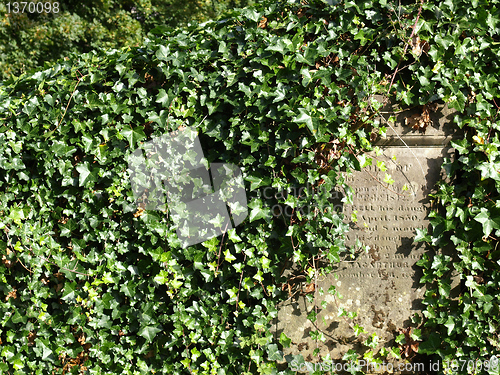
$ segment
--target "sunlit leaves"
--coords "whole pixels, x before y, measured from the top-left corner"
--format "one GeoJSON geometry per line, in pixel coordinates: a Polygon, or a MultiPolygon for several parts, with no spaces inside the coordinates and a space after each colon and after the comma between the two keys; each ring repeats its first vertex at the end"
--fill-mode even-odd
{"type": "Polygon", "coordinates": [[[128,125],[121,130],[121,134],[128,140],[130,147],[135,147],[138,141],[143,139],[147,137],[146,136],[142,127],[137,127],[133,128],[132,126],[128,125]]]}
{"type": "Polygon", "coordinates": [[[138,335],[144,337],[148,343],[149,343],[153,342],[154,338],[156,337],[157,333],[161,332],[161,328],[153,326],[144,326],[138,331],[138,335]]]}
{"type": "Polygon", "coordinates": [[[494,216],[492,216],[492,212],[483,207],[482,207],[479,214],[478,213],[473,219],[481,223],[483,228],[483,232],[485,236],[489,236],[493,229],[500,229],[500,217],[496,210],[494,216]]]}
{"type": "Polygon", "coordinates": [[[97,181],[97,170],[91,166],[88,162],[84,162],[84,163],[77,165],[76,168],[79,174],[79,185],[82,186],[86,186],[88,182],[93,182],[97,181]]]}
{"type": "Polygon", "coordinates": [[[391,175],[386,173],[384,178],[383,181],[384,182],[390,185],[394,184],[395,180],[393,179],[391,175]]]}

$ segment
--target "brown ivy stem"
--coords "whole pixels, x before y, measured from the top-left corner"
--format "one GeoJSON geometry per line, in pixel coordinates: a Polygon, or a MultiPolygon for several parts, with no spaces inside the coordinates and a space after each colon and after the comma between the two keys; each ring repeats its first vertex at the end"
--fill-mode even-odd
{"type": "Polygon", "coordinates": [[[420,5],[415,23],[414,23],[410,37],[406,43],[404,49],[403,54],[400,59],[391,79],[390,85],[388,90],[387,93],[389,93],[394,81],[394,79],[399,70],[399,65],[400,67],[401,62],[405,55],[410,41],[413,38],[418,21],[421,14],[422,9],[424,1],[425,0],[421,0],[421,4],[420,5]]]}
{"type": "Polygon", "coordinates": [[[384,116],[379,117],[387,124],[396,135],[406,147],[410,151],[417,161],[419,165],[424,177],[426,176],[425,172],[419,159],[406,143],[391,125],[385,118],[384,116]]]}
{"type": "Polygon", "coordinates": [[[492,98],[493,101],[498,110],[500,110],[500,108],[497,104],[495,100],[495,98],[492,98]]]}
{"type": "Polygon", "coordinates": [[[386,186],[384,186],[380,180],[379,180],[369,172],[366,170],[364,171],[367,173],[382,186],[389,191],[398,195],[404,197],[404,194],[399,193],[391,189],[386,186]]]}
{"type": "Polygon", "coordinates": [[[80,73],[81,77],[76,76],[78,81],[76,84],[72,92],[65,109],[63,114],[61,118],[55,128],[51,131],[52,133],[55,132],[62,122],[63,119],[69,107],[69,105],[73,96],[76,91],[77,87],[81,81],[81,79],[85,77],[84,75],[83,75],[77,70],[78,73],[80,73]]]}
{"type": "MultiPolygon", "coordinates": [[[[75,273],[90,277],[91,275],[80,272],[75,270],[71,270],[67,268],[58,265],[42,256],[35,254],[31,248],[29,249],[28,249],[32,255],[36,256],[53,265],[54,265],[59,268],[66,271],[75,273]]],[[[12,242],[11,244],[10,238],[8,234],[8,230],[5,232],[8,240],[8,244],[12,247],[12,242]]],[[[31,271],[24,266],[24,265],[20,260],[18,256],[18,259],[22,265],[22,266],[31,273],[33,272],[31,271]]],[[[16,253],[17,255],[17,251],[13,248],[12,248],[15,254],[16,253]]]]}
{"type": "Polygon", "coordinates": [[[419,105],[416,105],[405,109],[401,109],[396,111],[381,111],[378,113],[383,114],[397,114],[402,113],[406,111],[408,111],[415,108],[419,107],[419,105]]]}
{"type": "Polygon", "coordinates": [[[282,302],[284,303],[293,298],[297,293],[301,292],[301,289],[297,289],[292,295],[291,293],[291,289],[289,289],[289,298],[286,300],[282,302]]]}
{"type": "Polygon", "coordinates": [[[91,276],[91,275],[80,272],[75,270],[71,270],[67,268],[60,266],[53,262],[49,260],[42,256],[39,256],[33,253],[32,251],[30,248],[30,250],[32,253],[32,254],[37,256],[49,263],[56,266],[57,267],[61,269],[66,271],[75,273],[89,277],[91,276]]]}
{"type": "Polygon", "coordinates": [[[267,293],[265,288],[262,282],[260,282],[261,287],[262,286],[264,293],[267,297],[269,297],[268,293],[267,293]]]}
{"type": "Polygon", "coordinates": [[[34,272],[32,271],[25,266],[19,257],[17,259],[23,267],[24,268],[29,272],[32,274],[34,272]]]}
{"type": "MultiPolygon", "coordinates": [[[[383,185],[383,183],[373,175],[365,169],[363,170],[367,173],[376,181],[383,187],[389,191],[398,195],[404,197],[404,194],[399,193],[383,185]]],[[[353,155],[354,155],[357,160],[359,161],[359,160],[357,156],[354,152],[355,151],[351,150],[353,155]]],[[[353,146],[348,145],[351,147],[353,146]]]]}
{"type": "MultiPolygon", "coordinates": [[[[243,271],[242,270],[240,277],[239,285],[238,290],[238,292],[236,300],[236,309],[238,309],[239,296],[240,294],[241,287],[243,275],[243,271]]],[[[246,256],[246,252],[244,258],[243,263],[245,263],[247,255],[246,256]]]]}

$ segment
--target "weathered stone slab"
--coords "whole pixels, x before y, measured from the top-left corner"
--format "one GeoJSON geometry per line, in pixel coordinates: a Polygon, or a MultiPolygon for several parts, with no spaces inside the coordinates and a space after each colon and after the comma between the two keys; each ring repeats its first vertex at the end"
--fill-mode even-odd
{"type": "MultiPolygon", "coordinates": [[[[356,237],[371,248],[367,253],[363,253],[354,260],[345,259],[334,272],[339,278],[331,277],[321,283],[325,288],[333,284],[344,298],[336,302],[339,306],[358,313],[357,323],[370,333],[375,332],[383,340],[390,340],[398,329],[409,326],[411,316],[422,309],[421,301],[424,291],[419,282],[421,274],[415,265],[425,249],[422,245],[413,244],[413,238],[417,229],[427,228],[429,224],[426,218],[429,206],[427,197],[438,178],[443,156],[449,156],[450,149],[412,147],[413,148],[389,147],[378,159],[385,161],[388,171],[382,172],[375,167],[367,167],[366,171],[355,174],[349,178],[351,186],[355,189],[355,198],[352,206],[345,206],[346,216],[357,210],[358,225],[349,233],[348,244],[354,245],[356,237]],[[382,181],[386,173],[390,174],[395,181],[393,185],[381,184],[374,179],[382,181]],[[403,185],[408,185],[408,190],[403,191],[403,185]],[[393,155],[397,163],[391,163],[393,155]]],[[[338,321],[339,326],[334,335],[338,332],[351,332],[344,321],[336,318],[330,314],[330,321],[338,321]]],[[[348,350],[347,345],[338,345],[339,355],[348,350]]],[[[345,335],[338,335],[339,342],[346,340],[345,335]]]]}
{"type": "Polygon", "coordinates": [[[346,222],[350,221],[351,213],[356,212],[357,222],[351,224],[347,244],[353,246],[358,238],[364,246],[371,247],[367,253],[363,251],[355,259],[345,258],[339,263],[334,272],[323,280],[317,280],[317,289],[322,288],[325,292],[333,285],[343,298],[339,299],[327,293],[322,296],[316,295],[318,316],[315,324],[307,320],[307,316],[315,306],[303,296],[291,298],[279,307],[279,315],[275,326],[277,339],[282,331],[292,339],[292,347],[285,350],[285,354],[302,354],[307,361],[317,362],[317,357],[312,356],[313,350],[318,348],[322,356],[330,354],[331,358],[339,360],[350,348],[362,353],[368,349],[360,344],[369,334],[376,333],[381,341],[379,347],[395,345],[392,339],[399,333],[397,329],[409,327],[411,315],[424,309],[421,303],[425,291],[419,282],[422,275],[416,264],[425,250],[423,244],[413,244],[416,228],[429,228],[428,213],[431,206],[427,195],[432,192],[436,182],[442,178],[441,167],[444,157],[452,158],[453,149],[448,145],[452,135],[445,125],[452,120],[453,113],[441,105],[431,116],[433,120],[424,133],[416,132],[404,124],[405,117],[412,115],[411,110],[403,113],[387,132],[387,138],[379,141],[384,154],[378,156],[372,154],[374,164],[347,177],[348,184],[355,190],[353,205],[344,204],[343,211],[346,216],[346,222]],[[337,316],[340,307],[357,312],[357,317],[353,320],[337,316]],[[310,339],[309,332],[318,329],[325,335],[326,343],[316,342],[310,339]],[[356,337],[352,328],[355,323],[366,329],[368,335],[356,337]],[[383,182],[387,172],[395,182],[391,186],[383,182]],[[388,170],[382,171],[376,165],[376,161],[384,162],[388,170]],[[322,299],[330,302],[325,309],[320,308],[322,299]]]}

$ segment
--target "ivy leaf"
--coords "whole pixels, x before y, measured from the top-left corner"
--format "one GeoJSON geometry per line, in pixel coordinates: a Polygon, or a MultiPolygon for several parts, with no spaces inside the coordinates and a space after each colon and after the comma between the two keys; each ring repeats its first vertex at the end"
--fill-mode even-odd
{"type": "Polygon", "coordinates": [[[268,359],[271,361],[279,361],[283,360],[283,352],[279,350],[277,344],[272,344],[268,346],[268,359]]]}
{"type": "Polygon", "coordinates": [[[252,222],[258,220],[262,218],[266,218],[268,215],[268,213],[264,210],[262,208],[256,207],[250,211],[249,218],[250,222],[252,222]]]}
{"type": "Polygon", "coordinates": [[[168,107],[174,97],[174,95],[169,95],[164,89],[160,89],[158,94],[156,98],[156,103],[158,103],[162,104],[163,107],[168,107]]]}
{"type": "MultiPolygon", "coordinates": [[[[366,154],[362,154],[358,156],[359,162],[361,168],[364,168],[368,166],[372,165],[372,163],[373,159],[369,157],[366,156],[366,154]]],[[[377,163],[378,165],[378,162],[377,163]]]]}
{"type": "Polygon", "coordinates": [[[280,340],[279,340],[282,345],[286,348],[290,347],[291,341],[292,340],[288,337],[286,335],[284,332],[281,332],[280,336],[280,340]]]}
{"type": "Polygon", "coordinates": [[[237,243],[242,241],[241,237],[236,233],[236,229],[234,228],[227,232],[228,236],[228,239],[232,241],[233,243],[237,243]]]}
{"type": "MultiPolygon", "coordinates": [[[[422,340],[421,333],[421,329],[413,329],[410,335],[412,339],[416,341],[420,341],[422,340]]],[[[413,318],[412,319],[413,321],[413,318]]]]}
{"type": "Polygon", "coordinates": [[[246,17],[255,22],[257,22],[260,20],[261,16],[258,11],[254,9],[248,8],[249,9],[245,9],[242,11],[242,15],[246,17]]]}
{"type": "Polygon", "coordinates": [[[264,209],[262,206],[262,201],[257,199],[254,199],[256,200],[252,200],[248,205],[249,210],[250,208],[249,218],[250,223],[259,219],[269,217],[270,213],[268,208],[264,209]]]}
{"type": "Polygon", "coordinates": [[[456,149],[460,154],[464,155],[468,153],[469,152],[468,148],[470,145],[470,144],[466,139],[462,139],[462,140],[451,141],[450,143],[452,147],[456,149]]]}
{"type": "Polygon", "coordinates": [[[163,61],[168,61],[170,54],[169,48],[165,47],[164,45],[160,45],[156,53],[156,57],[160,60],[163,61]]]}
{"type": "Polygon", "coordinates": [[[490,211],[483,207],[482,207],[480,213],[474,217],[474,219],[482,224],[484,236],[489,236],[493,230],[494,229],[500,229],[500,217],[496,216],[492,217],[491,219],[490,212],[490,211]]]}
{"type": "Polygon", "coordinates": [[[431,333],[427,340],[424,341],[420,343],[418,352],[424,354],[435,354],[437,350],[441,347],[442,340],[441,338],[437,333],[433,332],[434,333],[431,333]]]}
{"type": "Polygon", "coordinates": [[[342,360],[346,361],[353,362],[357,361],[358,357],[358,353],[353,349],[349,349],[344,355],[342,358],[342,360]]]}
{"type": "Polygon", "coordinates": [[[251,175],[249,175],[245,177],[245,180],[250,182],[251,183],[250,187],[250,191],[252,191],[262,186],[269,186],[272,180],[268,177],[264,177],[251,175]]]}
{"type": "Polygon", "coordinates": [[[64,286],[63,293],[61,299],[66,301],[74,301],[75,299],[76,282],[66,282],[64,286]]]}
{"type": "Polygon", "coordinates": [[[491,30],[496,30],[496,26],[499,21],[499,19],[494,17],[492,14],[488,13],[488,15],[486,21],[487,25],[489,26],[491,30]]]}
{"type": "Polygon", "coordinates": [[[293,120],[295,122],[299,124],[306,124],[310,131],[314,134],[316,131],[316,129],[314,129],[313,122],[311,115],[303,108],[299,108],[300,115],[296,116],[293,120]]]}
{"type": "Polygon", "coordinates": [[[160,270],[160,273],[154,277],[154,281],[160,284],[167,284],[169,280],[169,276],[168,272],[164,270],[160,270]]]}
{"type": "Polygon", "coordinates": [[[377,161],[377,166],[380,170],[384,172],[387,171],[387,168],[384,161],[377,161]]]}
{"type": "Polygon", "coordinates": [[[396,347],[391,347],[390,352],[391,356],[397,359],[401,359],[401,355],[400,348],[396,347]]]}
{"type": "Polygon", "coordinates": [[[43,340],[39,338],[35,339],[35,346],[33,349],[39,356],[41,353],[41,359],[44,360],[51,356],[52,355],[52,351],[49,346],[50,346],[49,340],[43,340]]]}
{"type": "Polygon", "coordinates": [[[27,114],[27,115],[31,117],[34,112],[36,111],[37,107],[39,104],[37,97],[36,96],[31,98],[30,98],[23,109],[23,112],[27,114]]]}
{"type": "Polygon", "coordinates": [[[134,283],[130,281],[128,281],[128,282],[121,285],[120,291],[124,293],[127,297],[132,297],[135,293],[135,287],[136,287],[134,283]]]}
{"type": "Polygon", "coordinates": [[[22,208],[14,207],[13,207],[9,215],[9,219],[10,217],[16,224],[21,225],[21,221],[25,219],[25,217],[24,212],[22,208]]]}
{"type": "Polygon", "coordinates": [[[230,263],[236,259],[236,257],[234,257],[231,253],[229,249],[228,249],[224,251],[225,260],[228,261],[230,263]]]}
{"type": "Polygon", "coordinates": [[[61,231],[60,234],[61,237],[71,237],[71,233],[76,229],[78,228],[78,226],[76,222],[72,219],[69,219],[66,223],[66,224],[59,225],[61,231]]]}
{"type": "Polygon", "coordinates": [[[489,162],[487,163],[483,163],[478,166],[477,165],[477,169],[481,171],[481,179],[483,180],[487,178],[492,178],[493,180],[500,181],[500,176],[498,172],[499,169],[500,171],[500,164],[498,163],[489,162]]]}
{"type": "Polygon", "coordinates": [[[392,176],[386,173],[383,181],[389,184],[390,185],[392,185],[395,181],[396,180],[392,179],[392,176]]]}
{"type": "Polygon", "coordinates": [[[355,336],[359,336],[361,334],[366,332],[365,329],[357,324],[355,324],[354,329],[355,336]]]}
{"type": "Polygon", "coordinates": [[[423,228],[421,229],[417,228],[416,231],[416,235],[414,238],[414,243],[421,242],[429,242],[431,241],[431,237],[427,232],[427,228],[423,228]]]}
{"type": "Polygon", "coordinates": [[[307,46],[305,50],[304,55],[297,53],[296,57],[296,61],[300,63],[305,63],[310,66],[314,66],[315,64],[315,58],[317,57],[318,53],[316,47],[311,47],[307,46]]]}
{"type": "Polygon", "coordinates": [[[271,51],[276,51],[284,55],[288,49],[288,45],[290,45],[291,41],[285,38],[280,38],[273,44],[271,44],[265,49],[271,51]]]}
{"type": "Polygon", "coordinates": [[[142,127],[140,127],[132,128],[130,125],[126,125],[120,133],[129,141],[130,148],[134,148],[136,143],[140,140],[146,138],[146,136],[142,127]]]}
{"type": "Polygon", "coordinates": [[[82,163],[77,165],[76,170],[78,171],[79,175],[79,186],[86,186],[88,182],[96,182],[97,180],[97,171],[88,165],[90,164],[86,161],[82,163]]]}
{"type": "Polygon", "coordinates": [[[455,324],[454,319],[450,316],[449,316],[447,321],[444,325],[448,330],[448,336],[450,336],[453,331],[455,324]]]}
{"type": "Polygon", "coordinates": [[[307,319],[314,323],[316,321],[317,317],[317,313],[313,310],[307,315],[307,319]]]}
{"type": "Polygon", "coordinates": [[[440,295],[441,295],[446,298],[448,298],[450,293],[451,287],[450,283],[442,282],[441,279],[438,283],[438,288],[440,295]]]}
{"type": "Polygon", "coordinates": [[[115,68],[119,73],[120,77],[121,77],[126,73],[127,69],[127,67],[122,64],[117,64],[115,67],[115,68]]]}
{"type": "Polygon", "coordinates": [[[138,335],[146,339],[148,343],[151,343],[157,334],[157,333],[161,331],[161,329],[156,326],[144,326],[139,330],[138,335]]]}
{"type": "Polygon", "coordinates": [[[405,336],[404,334],[401,334],[396,337],[395,342],[400,345],[402,345],[406,343],[405,336]]]}

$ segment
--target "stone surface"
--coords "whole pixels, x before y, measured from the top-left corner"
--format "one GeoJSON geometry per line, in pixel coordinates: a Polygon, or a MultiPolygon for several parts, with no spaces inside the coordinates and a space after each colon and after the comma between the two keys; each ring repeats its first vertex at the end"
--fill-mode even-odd
{"type": "Polygon", "coordinates": [[[419,282],[421,273],[416,264],[425,249],[423,244],[413,244],[416,228],[429,228],[427,217],[429,207],[428,194],[432,192],[435,184],[442,177],[441,166],[444,157],[451,158],[453,150],[448,146],[452,135],[446,125],[452,120],[453,112],[442,106],[435,113],[431,113],[432,122],[427,128],[425,133],[416,132],[404,124],[404,118],[419,111],[407,111],[400,114],[387,132],[387,138],[379,141],[383,154],[378,156],[371,154],[374,160],[372,165],[347,177],[348,183],[355,191],[353,205],[344,204],[343,211],[351,227],[346,244],[354,246],[358,238],[363,245],[371,247],[368,252],[361,250],[354,260],[347,257],[340,262],[332,274],[321,280],[317,279],[317,289],[322,288],[326,293],[322,296],[316,293],[318,319],[314,325],[306,317],[314,307],[314,303],[309,303],[304,295],[296,295],[279,306],[279,316],[275,325],[276,338],[283,332],[292,339],[292,347],[284,350],[285,354],[302,354],[307,361],[316,363],[317,359],[312,354],[314,349],[318,347],[322,356],[329,354],[334,359],[340,359],[350,348],[362,353],[368,349],[360,343],[374,332],[381,340],[379,347],[395,345],[393,339],[399,334],[398,329],[409,327],[411,315],[422,310],[421,300],[425,291],[419,282]],[[316,342],[310,339],[309,332],[318,329],[324,333],[326,343],[316,342]],[[337,316],[340,307],[357,312],[357,317],[353,320],[337,316]],[[354,323],[366,328],[367,333],[356,338],[353,328],[354,323]],[[326,292],[333,285],[343,298],[337,298],[326,292]],[[391,186],[383,182],[386,172],[396,181],[391,186]],[[388,170],[382,171],[376,165],[376,161],[383,161],[388,170]],[[350,222],[352,212],[356,212],[357,223],[350,222]],[[329,302],[324,310],[321,306],[321,301],[329,302]]]}

